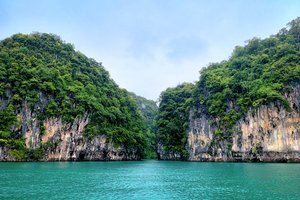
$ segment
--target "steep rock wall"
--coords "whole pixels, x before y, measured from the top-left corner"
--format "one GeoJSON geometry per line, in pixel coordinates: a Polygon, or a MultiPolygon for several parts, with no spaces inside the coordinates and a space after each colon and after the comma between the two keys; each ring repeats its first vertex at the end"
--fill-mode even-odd
{"type": "Polygon", "coordinates": [[[300,89],[299,85],[293,87],[292,92],[284,96],[288,101],[292,110],[288,111],[278,102],[271,103],[267,105],[263,105],[255,109],[249,109],[247,113],[236,124],[233,129],[234,131],[233,135],[229,138],[217,140],[213,133],[219,127],[215,125],[218,119],[212,119],[208,116],[200,108],[196,112],[190,112],[189,127],[187,135],[187,148],[189,151],[189,160],[194,161],[253,161],[276,162],[300,162],[300,118],[299,111],[300,89]]]}
{"type": "MultiPolygon", "coordinates": [[[[253,162],[300,162],[300,85],[295,85],[290,93],[284,96],[290,104],[291,110],[287,111],[279,102],[274,102],[267,105],[263,105],[257,108],[250,108],[243,116],[233,127],[233,133],[230,137],[219,138],[213,133],[220,129],[219,120],[208,115],[205,107],[201,107],[196,110],[191,110],[189,116],[189,127],[187,131],[187,141],[186,148],[189,153],[188,158],[189,161],[230,161],[253,162]]],[[[183,159],[174,152],[165,152],[163,146],[159,146],[158,151],[159,157],[164,160],[174,160],[183,159]]]]}
{"type": "Polygon", "coordinates": [[[157,146],[156,152],[157,150],[157,156],[158,160],[178,160],[178,161],[182,160],[182,158],[180,154],[180,153],[172,151],[166,151],[164,148],[163,143],[162,145],[159,141],[156,146],[157,146]]]}
{"type": "MultiPolygon", "coordinates": [[[[85,127],[89,122],[89,114],[87,113],[82,117],[76,117],[72,123],[64,123],[61,117],[56,117],[48,118],[42,121],[38,120],[38,114],[31,109],[27,102],[23,102],[22,107],[17,114],[17,116],[20,126],[12,127],[13,131],[21,133],[24,136],[26,147],[30,150],[41,148],[45,149],[45,153],[41,159],[45,161],[82,161],[99,160],[103,161],[114,160],[136,160],[140,159],[134,150],[129,150],[123,147],[118,147],[108,141],[108,138],[103,133],[93,138],[87,138],[82,135],[85,127]]],[[[15,161],[17,160],[13,157],[9,148],[0,145],[0,161],[15,161]]],[[[42,96],[40,96],[40,102],[35,105],[35,108],[43,109],[43,106],[47,104],[47,100],[42,96]]]]}
{"type": "Polygon", "coordinates": [[[134,160],[139,159],[135,154],[135,152],[128,151],[124,148],[118,147],[114,147],[112,143],[109,143],[105,135],[99,135],[91,139],[85,138],[83,136],[83,128],[87,125],[89,120],[88,115],[86,115],[82,118],[76,118],[72,124],[64,124],[60,118],[54,118],[48,119],[43,123],[46,128],[45,134],[41,138],[41,144],[50,144],[47,153],[46,160],[51,161],[84,160],[86,161],[91,160],[134,160]]]}

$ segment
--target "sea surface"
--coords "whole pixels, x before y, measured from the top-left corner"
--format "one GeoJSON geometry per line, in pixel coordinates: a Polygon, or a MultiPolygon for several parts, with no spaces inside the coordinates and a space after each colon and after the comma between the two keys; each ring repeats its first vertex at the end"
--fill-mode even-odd
{"type": "Polygon", "coordinates": [[[177,200],[184,199],[270,199],[274,200],[279,199],[300,199],[300,164],[244,163],[214,163],[162,161],[147,160],[146,161],[128,162],[42,162],[0,163],[0,199],[92,199],[173,199],[177,200]]]}

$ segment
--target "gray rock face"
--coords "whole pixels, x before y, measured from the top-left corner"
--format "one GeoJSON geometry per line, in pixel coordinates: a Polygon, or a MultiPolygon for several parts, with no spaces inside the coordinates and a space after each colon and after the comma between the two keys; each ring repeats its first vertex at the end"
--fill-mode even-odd
{"type": "MultiPolygon", "coordinates": [[[[87,138],[83,137],[83,132],[85,127],[89,122],[89,114],[87,113],[82,117],[76,117],[72,123],[64,123],[61,117],[57,117],[49,118],[43,121],[38,121],[37,112],[34,112],[26,102],[24,102],[21,111],[17,115],[20,126],[12,128],[16,131],[21,132],[25,139],[26,147],[31,150],[42,147],[40,146],[46,147],[46,151],[43,160],[46,161],[84,161],[99,160],[103,161],[112,160],[136,160],[140,159],[134,150],[130,150],[130,151],[123,147],[118,147],[108,141],[106,135],[99,133],[99,135],[93,138],[87,138]],[[42,133],[42,127],[44,127],[44,131],[42,133]]],[[[0,161],[16,161],[14,157],[11,155],[10,150],[6,147],[0,146],[0,161]]],[[[48,101],[41,93],[39,97],[40,102],[35,105],[35,110],[43,109],[48,101]]]]}
{"type": "MultiPolygon", "coordinates": [[[[224,139],[216,139],[214,131],[221,128],[218,125],[219,119],[213,118],[207,115],[204,108],[198,108],[196,112],[190,111],[189,120],[189,127],[187,131],[187,143],[186,148],[189,153],[188,161],[239,161],[246,162],[251,161],[274,162],[300,162],[300,86],[298,85],[293,87],[292,92],[284,96],[288,101],[292,110],[288,111],[278,102],[271,103],[267,105],[263,105],[255,109],[249,109],[247,113],[237,122],[233,128],[234,131],[231,137],[224,139]]],[[[162,158],[173,160],[168,151],[164,152],[162,146],[160,152],[162,158]]]]}
{"type": "Polygon", "coordinates": [[[11,157],[10,150],[8,148],[4,147],[0,147],[0,161],[16,161],[16,160],[12,155],[11,157]]]}
{"type": "Polygon", "coordinates": [[[158,142],[157,147],[158,160],[182,160],[181,155],[177,152],[175,152],[165,151],[163,146],[160,142],[159,144],[158,142]]]}
{"type": "MultiPolygon", "coordinates": [[[[44,123],[46,130],[44,135],[42,135],[40,139],[42,144],[52,144],[48,149],[46,157],[46,161],[59,161],[78,160],[82,161],[95,160],[135,160],[139,159],[134,152],[130,152],[125,149],[126,148],[116,147],[111,143],[109,143],[106,136],[102,134],[90,139],[83,137],[83,132],[84,128],[88,123],[89,119],[87,114],[82,118],[76,118],[73,123],[69,124],[64,124],[61,119],[55,118],[47,119],[44,123]]],[[[25,138],[31,138],[32,134],[25,138]]]]}

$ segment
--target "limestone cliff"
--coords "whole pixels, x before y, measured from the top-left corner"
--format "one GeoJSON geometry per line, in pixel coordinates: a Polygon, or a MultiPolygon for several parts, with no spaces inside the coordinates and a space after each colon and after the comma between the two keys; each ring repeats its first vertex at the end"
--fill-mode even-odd
{"type": "Polygon", "coordinates": [[[294,87],[291,93],[284,96],[289,101],[292,111],[287,111],[280,103],[276,102],[261,106],[255,109],[251,108],[234,126],[234,132],[230,138],[221,139],[217,139],[213,133],[219,127],[212,122],[218,119],[211,119],[202,109],[198,109],[196,113],[191,111],[189,121],[189,128],[187,134],[187,148],[189,151],[189,155],[188,159],[191,161],[253,161],[276,162],[300,162],[300,115],[299,111],[300,89],[299,85],[294,87]]]}
{"type": "Polygon", "coordinates": [[[299,144],[300,122],[299,116],[300,112],[300,53],[299,49],[300,41],[300,17],[290,22],[276,34],[263,39],[254,38],[246,42],[245,46],[236,46],[229,59],[216,63],[212,63],[201,69],[199,79],[195,84],[188,87],[186,83],[167,89],[161,93],[158,117],[158,140],[159,144],[158,153],[160,159],[174,159],[178,155],[180,160],[203,161],[241,161],[284,162],[300,162],[299,144]]]}
{"type": "Polygon", "coordinates": [[[143,155],[147,145],[146,129],[143,116],[134,98],[130,96],[128,91],[119,87],[104,68],[100,62],[86,56],[75,50],[73,45],[65,42],[57,35],[44,33],[34,33],[32,34],[17,34],[0,41],[0,161],[61,160],[133,160],[140,159],[143,155]]]}
{"type": "MultiPolygon", "coordinates": [[[[87,113],[82,117],[76,117],[72,123],[64,123],[61,117],[53,117],[40,121],[36,112],[32,111],[28,104],[24,101],[21,111],[18,115],[19,126],[13,127],[12,132],[20,132],[24,137],[27,150],[43,149],[43,154],[40,158],[40,160],[47,161],[79,161],[100,160],[104,161],[109,160],[136,160],[140,158],[135,151],[120,147],[117,147],[108,141],[106,134],[98,135],[92,138],[88,138],[83,135],[85,126],[89,123],[89,114],[87,113]]],[[[11,149],[5,146],[0,145],[0,161],[14,161],[18,160],[11,154],[11,149]]],[[[45,100],[42,94],[40,94],[41,99],[40,103],[34,106],[42,108],[45,100]]]]}
{"type": "MultiPolygon", "coordinates": [[[[241,119],[237,121],[233,128],[233,133],[230,137],[219,138],[213,133],[221,128],[218,122],[219,118],[213,118],[208,115],[205,107],[200,107],[196,109],[191,109],[189,113],[189,123],[187,133],[187,139],[186,148],[188,152],[187,160],[192,161],[230,161],[253,162],[300,162],[300,85],[295,85],[290,93],[285,94],[285,98],[290,104],[291,110],[287,110],[279,102],[275,102],[260,106],[257,108],[251,108],[246,112],[241,119]]],[[[158,157],[162,160],[180,160],[185,159],[177,151],[165,151],[163,144],[158,143],[158,157]]]]}

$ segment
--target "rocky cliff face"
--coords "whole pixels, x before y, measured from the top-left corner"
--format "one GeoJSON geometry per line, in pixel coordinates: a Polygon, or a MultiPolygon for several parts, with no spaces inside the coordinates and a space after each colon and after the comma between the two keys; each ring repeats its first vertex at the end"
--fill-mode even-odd
{"type": "Polygon", "coordinates": [[[300,90],[300,86],[295,86],[290,94],[284,96],[289,101],[292,111],[287,111],[280,103],[273,103],[261,106],[255,109],[251,109],[245,114],[243,118],[238,121],[234,127],[234,132],[231,138],[220,140],[216,140],[213,132],[219,127],[210,122],[218,119],[211,119],[199,109],[196,113],[190,112],[190,122],[189,126],[187,147],[190,153],[189,160],[194,161],[246,161],[285,162],[300,162],[300,119],[299,110],[300,90]]]}
{"type": "Polygon", "coordinates": [[[0,161],[27,160],[135,160],[142,156],[148,144],[143,115],[139,110],[136,102],[130,95],[128,91],[119,87],[100,63],[75,50],[72,44],[64,42],[58,35],[43,33],[35,33],[31,34],[17,34],[0,41],[0,161]]]}
{"type": "MultiPolygon", "coordinates": [[[[233,128],[233,135],[227,138],[218,138],[214,135],[214,131],[220,128],[217,124],[218,120],[207,115],[204,108],[198,108],[196,112],[191,111],[189,118],[189,127],[187,133],[187,143],[186,147],[189,153],[188,160],[193,161],[239,161],[286,162],[300,162],[300,85],[293,87],[292,92],[284,96],[290,104],[291,111],[287,111],[280,103],[276,102],[261,106],[255,109],[249,109],[247,113],[237,122],[233,128]]],[[[158,152],[162,159],[173,159],[175,153],[165,152],[161,146],[158,152]]]]}
{"type": "Polygon", "coordinates": [[[182,158],[180,154],[181,153],[179,153],[175,151],[166,151],[164,148],[163,143],[162,145],[159,141],[159,143],[157,143],[157,155],[158,160],[171,160],[178,161],[182,160],[182,158]]]}
{"type": "MultiPolygon", "coordinates": [[[[112,160],[135,160],[140,159],[133,150],[130,151],[122,147],[116,147],[113,143],[108,142],[108,138],[103,134],[90,139],[83,136],[84,127],[89,123],[89,114],[87,113],[82,117],[76,117],[72,123],[64,123],[61,117],[56,117],[48,118],[42,121],[38,120],[38,113],[31,109],[27,102],[23,102],[22,107],[18,113],[17,116],[19,122],[19,126],[13,127],[11,132],[18,132],[24,136],[26,147],[30,150],[41,148],[45,150],[41,160],[48,161],[82,161],[99,160],[103,161],[112,160]]],[[[0,145],[0,161],[16,161],[16,158],[13,157],[9,148],[0,145]]],[[[47,99],[41,94],[39,94],[40,102],[34,105],[34,110],[44,109],[42,107],[48,103],[47,99]]]]}

